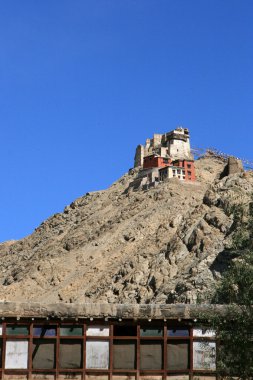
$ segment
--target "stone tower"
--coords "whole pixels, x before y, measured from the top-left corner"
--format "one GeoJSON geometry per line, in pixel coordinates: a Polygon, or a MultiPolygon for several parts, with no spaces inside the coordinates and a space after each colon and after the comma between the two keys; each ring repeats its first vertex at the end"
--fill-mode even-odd
{"type": "Polygon", "coordinates": [[[138,145],[136,149],[134,167],[141,167],[143,164],[143,160],[145,156],[151,155],[155,153],[165,158],[170,158],[173,160],[180,159],[193,160],[190,149],[189,132],[186,128],[179,127],[174,130],[170,132],[163,134],[154,134],[153,138],[147,139],[145,145],[138,145]]]}

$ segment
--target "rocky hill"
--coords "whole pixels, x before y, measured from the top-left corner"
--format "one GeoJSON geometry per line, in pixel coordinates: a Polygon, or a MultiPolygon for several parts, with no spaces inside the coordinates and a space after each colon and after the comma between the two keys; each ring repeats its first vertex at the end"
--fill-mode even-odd
{"type": "Polygon", "coordinates": [[[50,302],[76,302],[145,303],[173,303],[177,302],[194,303],[202,295],[211,290],[231,259],[228,253],[231,244],[235,223],[233,211],[238,204],[248,205],[253,187],[253,176],[250,172],[230,175],[220,179],[226,163],[223,159],[208,157],[196,160],[196,172],[198,180],[192,183],[171,179],[164,182],[152,189],[132,191],[129,186],[139,169],[135,169],[118,180],[107,190],[90,193],[76,200],[61,213],[54,215],[40,225],[33,234],[19,241],[12,241],[0,244],[0,259],[1,265],[0,282],[1,300],[50,302]]]}

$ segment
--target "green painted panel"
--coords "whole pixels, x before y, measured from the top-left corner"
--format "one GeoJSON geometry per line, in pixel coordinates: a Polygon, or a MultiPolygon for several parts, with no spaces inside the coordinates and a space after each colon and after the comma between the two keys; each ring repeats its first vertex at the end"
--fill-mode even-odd
{"type": "Polygon", "coordinates": [[[24,326],[18,325],[20,326],[14,325],[7,325],[6,330],[6,334],[9,335],[28,335],[29,333],[29,331],[28,326],[24,326]]]}
{"type": "Polygon", "coordinates": [[[82,326],[63,326],[65,327],[60,327],[60,335],[63,336],[82,336],[83,334],[83,330],[82,326]]]}

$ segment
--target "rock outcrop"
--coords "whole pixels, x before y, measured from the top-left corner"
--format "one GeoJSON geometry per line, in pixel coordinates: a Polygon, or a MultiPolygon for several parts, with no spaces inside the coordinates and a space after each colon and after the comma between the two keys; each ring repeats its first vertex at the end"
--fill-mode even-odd
{"type": "Polygon", "coordinates": [[[193,183],[171,179],[159,184],[156,188],[147,190],[127,191],[138,169],[133,170],[118,180],[107,190],[87,194],[67,206],[62,213],[54,215],[39,226],[33,234],[19,241],[13,241],[0,244],[0,257],[1,263],[0,286],[2,300],[52,303],[57,302],[71,303],[75,302],[128,303],[196,303],[200,296],[211,291],[229,263],[230,257],[227,253],[230,248],[235,227],[235,220],[233,211],[237,205],[247,208],[253,188],[253,175],[249,172],[241,172],[220,178],[226,164],[224,160],[218,158],[206,157],[196,161],[197,181],[193,183]]]}

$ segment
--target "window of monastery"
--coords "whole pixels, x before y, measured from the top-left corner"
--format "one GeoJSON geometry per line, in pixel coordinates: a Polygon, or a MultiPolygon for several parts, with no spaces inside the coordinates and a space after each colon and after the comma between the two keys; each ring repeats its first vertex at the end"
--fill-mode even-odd
{"type": "Polygon", "coordinates": [[[36,326],[36,324],[33,328],[33,335],[39,337],[56,336],[56,331],[57,327],[55,326],[36,326]]]}
{"type": "Polygon", "coordinates": [[[208,370],[215,370],[216,366],[216,342],[206,341],[205,338],[215,338],[215,332],[212,330],[204,329],[200,329],[194,328],[193,331],[194,342],[193,343],[193,368],[201,370],[207,369],[208,370]]]}
{"type": "Polygon", "coordinates": [[[32,346],[32,368],[35,369],[54,369],[55,367],[56,353],[56,344],[55,340],[45,339],[33,339],[32,346]]]}
{"type": "Polygon", "coordinates": [[[136,340],[114,340],[113,343],[113,369],[126,370],[126,369],[135,370],[136,368],[136,360],[137,344],[136,340]]]}
{"type": "Polygon", "coordinates": [[[8,369],[27,369],[28,367],[28,340],[13,340],[9,339],[6,341],[5,350],[5,368],[8,369]]]}
{"type": "Polygon", "coordinates": [[[189,329],[167,329],[167,335],[170,337],[189,337],[190,333],[189,334],[189,329]]]}
{"type": "Polygon", "coordinates": [[[141,340],[140,345],[140,369],[143,370],[162,370],[163,366],[163,342],[162,342],[158,340],[141,340]]]}
{"type": "Polygon", "coordinates": [[[35,324],[32,320],[26,323],[4,323],[0,327],[0,379],[19,380],[37,380],[41,379],[54,380],[65,379],[92,380],[166,380],[215,379],[216,345],[214,332],[181,324],[175,321],[134,322],[102,322],[98,324],[88,321],[65,322],[52,320],[52,322],[45,320],[35,324]]]}

